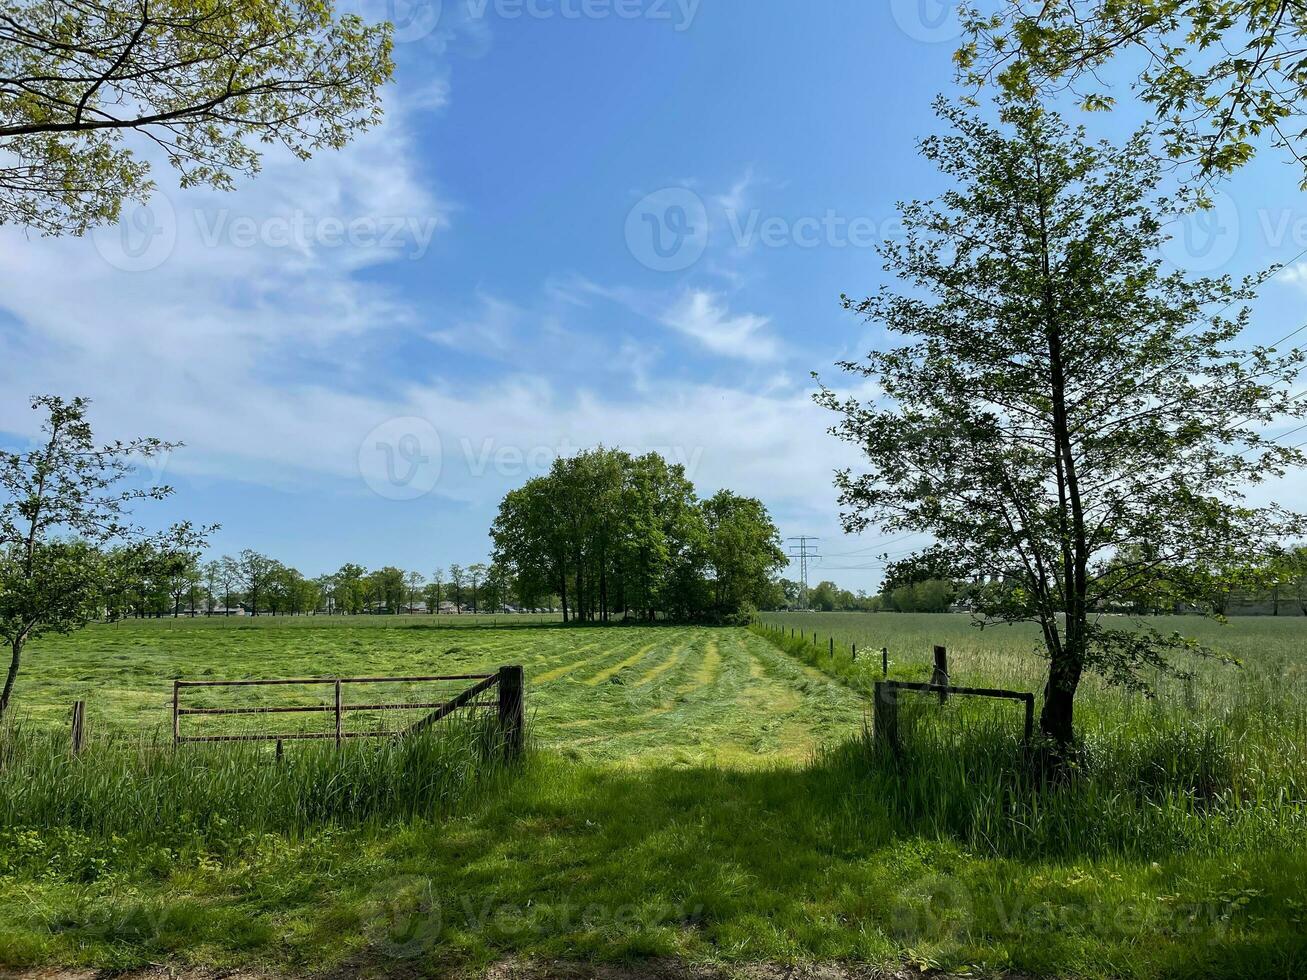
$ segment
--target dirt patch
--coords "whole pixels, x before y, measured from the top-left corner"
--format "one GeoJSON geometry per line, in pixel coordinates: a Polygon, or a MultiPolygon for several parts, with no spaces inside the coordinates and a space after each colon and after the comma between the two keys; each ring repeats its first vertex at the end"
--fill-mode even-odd
{"type": "MultiPolygon", "coordinates": [[[[887,970],[865,964],[831,962],[802,964],[757,963],[751,964],[697,964],[671,959],[658,959],[627,963],[606,964],[559,961],[506,960],[481,969],[401,961],[349,963],[325,973],[294,975],[239,971],[194,970],[160,966],[131,971],[111,971],[50,969],[14,970],[0,969],[0,980],[363,980],[425,980],[432,977],[453,980],[923,980],[927,975],[913,968],[887,970]]],[[[931,980],[948,980],[948,974],[930,973],[931,980]]],[[[1023,980],[1021,976],[1011,975],[1007,980],[1023,980]]]]}

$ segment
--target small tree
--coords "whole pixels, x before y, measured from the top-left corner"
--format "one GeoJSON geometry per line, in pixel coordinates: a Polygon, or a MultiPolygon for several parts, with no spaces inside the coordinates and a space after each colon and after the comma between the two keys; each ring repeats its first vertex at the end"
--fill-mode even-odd
{"type": "Polygon", "coordinates": [[[237,579],[245,592],[251,615],[255,616],[259,615],[260,605],[266,602],[270,580],[280,565],[273,559],[250,549],[244,549],[234,560],[234,568],[237,574],[237,579]]]}
{"type": "Polygon", "coordinates": [[[27,642],[46,633],[69,633],[102,616],[113,595],[120,593],[124,577],[119,573],[148,545],[172,554],[188,553],[201,543],[204,533],[184,524],[153,537],[131,522],[130,504],[141,499],[164,499],[172,488],[121,489],[122,481],[134,470],[133,460],[171,451],[177,445],[150,438],[97,445],[86,415],[87,400],[43,396],[32,399],[32,409],[45,413],[43,444],[25,452],[0,452],[0,634],[10,647],[10,661],[0,699],[0,719],[7,712],[27,642]]]}
{"type": "Polygon", "coordinates": [[[408,609],[409,615],[413,614],[415,604],[421,599],[425,578],[421,572],[411,571],[405,573],[404,579],[407,596],[408,609]]]}
{"type": "Polygon", "coordinates": [[[905,240],[885,244],[886,265],[911,287],[901,294],[889,289],[847,307],[908,341],[842,367],[879,385],[884,397],[873,405],[823,390],[817,399],[842,415],[833,431],[862,449],[871,471],[837,476],[848,530],[859,531],[875,519],[887,532],[929,532],[952,555],[965,578],[996,572],[1000,580],[972,589],[973,608],[983,621],[1032,621],[1040,625],[1050,664],[1041,721],[1043,732],[1064,744],[1073,739],[1073,700],[1085,669],[1147,694],[1140,667],[1177,671],[1169,653],[1197,648],[1188,641],[1149,630],[1109,629],[1094,614],[1159,569],[1173,570],[1180,587],[1196,572],[1233,566],[1237,556],[1256,554],[1301,523],[1278,507],[1256,510],[1243,502],[1242,488],[1303,461],[1302,453],[1272,441],[1259,426],[1307,411],[1285,388],[1301,369],[1302,354],[1231,348],[1249,313],[1225,312],[1251,296],[1251,285],[1164,271],[1156,253],[1179,206],[1157,194],[1160,170],[1142,133],[1120,148],[1092,142],[1034,104],[1007,101],[1001,129],[942,102],[937,107],[956,132],[924,141],[921,153],[957,183],[938,200],[902,206],[905,240]]]}
{"type": "Polygon", "coordinates": [[[450,564],[448,572],[451,598],[455,606],[456,612],[461,613],[463,609],[463,591],[466,580],[466,574],[463,568],[458,564],[450,564]]]}

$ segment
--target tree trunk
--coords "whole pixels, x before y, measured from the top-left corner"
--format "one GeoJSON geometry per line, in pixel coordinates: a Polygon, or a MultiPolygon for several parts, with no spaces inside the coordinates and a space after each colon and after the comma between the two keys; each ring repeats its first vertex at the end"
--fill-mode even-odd
{"type": "Polygon", "coordinates": [[[1063,746],[1070,745],[1074,739],[1073,711],[1075,694],[1083,671],[1083,661],[1079,651],[1083,633],[1078,629],[1079,637],[1068,636],[1066,648],[1050,665],[1048,680],[1046,684],[1040,724],[1042,734],[1063,746]]]}
{"type": "Polygon", "coordinates": [[[3,690],[0,694],[0,719],[3,719],[9,705],[19,670],[24,642],[24,638],[20,637],[13,641],[11,648],[11,660],[3,690]]]}

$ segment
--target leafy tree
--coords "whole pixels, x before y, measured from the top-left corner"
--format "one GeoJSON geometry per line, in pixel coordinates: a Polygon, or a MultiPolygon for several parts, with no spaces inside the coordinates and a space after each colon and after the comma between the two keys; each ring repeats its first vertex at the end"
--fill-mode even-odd
{"type": "Polygon", "coordinates": [[[473,563],[467,570],[468,579],[471,595],[472,612],[475,614],[479,611],[478,602],[480,587],[488,572],[488,566],[484,563],[473,563]]]}
{"type": "Polygon", "coordinates": [[[302,159],[323,148],[338,148],[381,119],[380,87],[392,73],[389,24],[367,25],[354,15],[337,16],[330,0],[251,0],[235,4],[205,4],[187,0],[107,0],[58,4],[50,0],[4,0],[0,22],[0,145],[7,159],[0,167],[0,223],[20,223],[48,234],[81,233],[96,224],[117,219],[123,199],[145,200],[152,188],[148,165],[123,143],[129,132],[160,148],[184,184],[231,188],[235,177],[259,170],[261,144],[280,144],[302,159]]]}
{"type": "Polygon", "coordinates": [[[366,569],[356,564],[346,563],[335,574],[337,594],[336,599],[338,605],[346,614],[357,615],[364,611],[367,602],[366,569]]]}
{"type": "Polygon", "coordinates": [[[372,590],[372,600],[383,608],[386,613],[395,614],[402,612],[407,600],[407,591],[404,572],[396,567],[388,566],[372,573],[369,577],[372,590]]]}
{"type": "Polygon", "coordinates": [[[847,530],[859,531],[875,519],[886,531],[930,532],[969,576],[1003,568],[1003,580],[973,589],[973,608],[982,621],[1032,621],[1040,625],[1050,665],[1041,720],[1043,732],[1062,743],[1073,740],[1073,700],[1085,669],[1148,694],[1141,667],[1177,672],[1170,653],[1197,649],[1190,641],[1149,630],[1111,629],[1093,615],[1161,564],[1182,569],[1218,568],[1240,555],[1256,554],[1300,524],[1277,506],[1258,510],[1244,503],[1243,487],[1304,461],[1302,453],[1268,439],[1259,426],[1307,411],[1285,388],[1302,365],[1302,354],[1232,348],[1249,312],[1225,312],[1251,296],[1251,285],[1164,272],[1157,254],[1176,205],[1157,194],[1161,170],[1141,135],[1119,148],[1095,143],[1038,106],[1007,99],[998,127],[941,102],[938,110],[955,132],[923,141],[922,154],[956,182],[938,201],[903,205],[905,239],[884,245],[887,266],[908,284],[902,294],[891,289],[846,307],[906,338],[905,344],[841,366],[880,385],[884,401],[868,405],[823,389],[818,400],[842,416],[834,431],[863,450],[871,470],[838,475],[847,530]],[[1110,560],[1130,546],[1146,557],[1133,561],[1110,560]]]}
{"type": "Polygon", "coordinates": [[[245,549],[232,561],[253,617],[260,614],[261,603],[266,603],[269,580],[280,565],[275,560],[251,549],[245,549]]]}
{"type": "Polygon", "coordinates": [[[466,583],[466,575],[464,570],[459,564],[451,564],[449,568],[450,592],[457,612],[461,614],[463,610],[463,590],[466,583]]]}
{"type": "Polygon", "coordinates": [[[1302,122],[1307,103],[1307,11],[1298,0],[1156,0],[1000,0],[995,9],[972,7],[964,20],[970,36],[956,56],[963,78],[974,85],[995,80],[1008,92],[1025,98],[1071,90],[1087,109],[1105,109],[1115,104],[1101,75],[1102,68],[1120,55],[1138,82],[1134,88],[1163,122],[1167,156],[1194,161],[1203,175],[1228,173],[1253,157],[1258,139],[1267,139],[1290,154],[1304,169],[1303,186],[1307,188],[1307,156],[1302,122]]]}
{"type": "Polygon", "coordinates": [[[404,577],[408,612],[412,615],[416,603],[421,599],[425,578],[420,572],[412,571],[405,573],[404,577]]]}
{"type": "Polygon", "coordinates": [[[708,538],[707,559],[712,581],[715,608],[719,615],[730,616],[749,606],[755,606],[766,595],[772,576],[789,562],[781,544],[780,532],[770,518],[764,505],[755,498],[743,497],[723,489],[702,504],[708,538]]]}
{"type": "Polygon", "coordinates": [[[432,573],[431,581],[427,588],[427,601],[429,610],[432,614],[439,613],[440,602],[444,601],[444,586],[445,572],[442,567],[437,566],[432,573]]]}
{"type": "Polygon", "coordinates": [[[27,642],[46,633],[70,633],[101,615],[122,579],[118,574],[149,544],[172,552],[190,551],[201,543],[205,532],[182,523],[166,534],[150,535],[131,522],[131,504],[142,499],[160,500],[171,494],[171,488],[123,489],[121,483],[133,470],[133,459],[171,451],[176,445],[149,438],[98,445],[86,416],[87,400],[43,396],[32,399],[32,408],[45,414],[43,443],[24,452],[0,452],[0,624],[0,634],[10,647],[10,661],[0,699],[0,718],[7,712],[27,642]]]}
{"type": "Polygon", "coordinates": [[[1307,546],[1299,546],[1289,551],[1288,566],[1288,576],[1292,590],[1302,614],[1307,616],[1307,546]]]}

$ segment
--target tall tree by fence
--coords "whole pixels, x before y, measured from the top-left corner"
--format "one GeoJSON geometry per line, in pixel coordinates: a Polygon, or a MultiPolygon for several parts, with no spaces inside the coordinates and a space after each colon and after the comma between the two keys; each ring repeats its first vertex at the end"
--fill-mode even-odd
{"type": "Polygon", "coordinates": [[[1302,353],[1232,346],[1247,323],[1254,284],[1166,271],[1157,255],[1178,206],[1158,194],[1161,172],[1142,134],[1120,147],[1096,143],[1037,105],[1007,99],[997,126],[941,101],[937,107],[954,132],[924,141],[921,153],[956,183],[936,201],[903,206],[904,240],[885,244],[886,266],[910,287],[902,294],[889,289],[847,307],[908,341],[841,366],[883,390],[883,401],[867,404],[823,389],[818,400],[839,414],[836,432],[862,450],[871,468],[837,477],[848,531],[859,531],[874,521],[887,531],[932,533],[966,576],[994,575],[972,591],[974,609],[989,620],[1038,622],[1050,662],[1041,721],[1044,733],[1064,743],[1073,738],[1073,702],[1084,670],[1097,670],[1113,682],[1148,691],[1141,667],[1176,672],[1175,652],[1197,649],[1179,636],[1107,627],[1093,614],[1163,568],[1172,570],[1175,590],[1194,590],[1195,576],[1235,565],[1301,527],[1301,519],[1276,507],[1253,509],[1243,500],[1244,487],[1305,460],[1300,450],[1276,442],[1265,425],[1307,413],[1307,400],[1294,400],[1288,386],[1302,368],[1302,353]]]}

